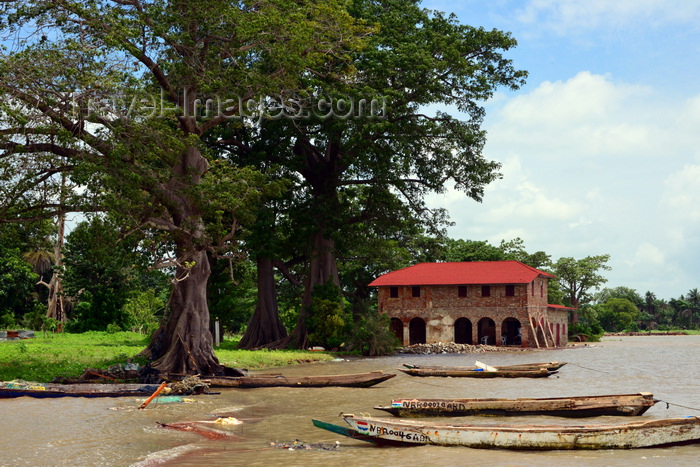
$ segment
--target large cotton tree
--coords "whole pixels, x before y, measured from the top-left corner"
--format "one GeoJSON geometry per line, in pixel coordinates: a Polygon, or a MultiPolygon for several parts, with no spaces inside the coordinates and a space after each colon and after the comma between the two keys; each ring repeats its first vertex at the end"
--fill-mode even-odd
{"type": "Polygon", "coordinates": [[[181,373],[194,371],[209,375],[224,371],[213,353],[205,288],[210,274],[208,255],[222,256],[236,249],[238,226],[252,217],[251,207],[275,190],[259,172],[213,159],[202,143],[204,137],[221,125],[244,125],[243,115],[265,117],[259,110],[265,96],[296,93],[301,75],[317,73],[330,55],[344,62],[347,50],[355,46],[359,30],[335,1],[254,0],[246,1],[201,0],[196,2],[155,0],[9,1],[1,5],[3,39],[12,41],[0,56],[0,91],[4,95],[0,112],[0,155],[3,190],[11,195],[3,201],[2,217],[14,219],[55,215],[67,211],[112,211],[120,214],[127,232],[158,230],[161,250],[171,254],[161,262],[175,271],[167,318],[147,349],[157,370],[181,373]],[[80,188],[68,196],[36,197],[32,188],[65,172],[80,188]]]}
{"type": "Polygon", "coordinates": [[[311,94],[323,96],[327,105],[292,121],[280,120],[287,128],[274,133],[288,138],[273,140],[275,146],[286,144],[287,151],[275,150],[263,163],[284,166],[297,182],[297,231],[308,233],[302,244],[307,264],[302,312],[295,337],[298,346],[307,343],[304,314],[310,307],[315,286],[339,283],[337,261],[339,240],[350,223],[371,223],[384,202],[398,197],[429,225],[442,217],[440,210],[432,211],[426,207],[425,196],[431,193],[442,193],[452,186],[474,200],[481,200],[485,186],[498,177],[499,164],[484,157],[485,132],[480,128],[484,115],[483,103],[500,87],[516,89],[523,84],[527,73],[517,69],[503,54],[517,44],[509,33],[460,24],[454,17],[422,9],[417,0],[348,1],[348,11],[355,17],[375,27],[364,48],[353,54],[355,73],[344,79],[344,63],[328,56],[327,73],[304,76],[311,94]],[[374,98],[377,104],[373,114],[370,103],[374,98]]]}
{"type": "Polygon", "coordinates": [[[592,291],[608,281],[603,275],[602,271],[612,269],[606,264],[611,256],[607,254],[590,256],[577,260],[571,257],[565,257],[561,258],[554,263],[553,268],[554,273],[557,277],[567,305],[576,308],[590,301],[592,291]]]}

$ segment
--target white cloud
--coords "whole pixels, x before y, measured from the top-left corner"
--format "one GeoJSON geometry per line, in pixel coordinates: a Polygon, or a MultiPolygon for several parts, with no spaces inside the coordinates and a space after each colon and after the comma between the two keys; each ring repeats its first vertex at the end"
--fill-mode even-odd
{"type": "Polygon", "coordinates": [[[654,155],[668,143],[662,131],[664,122],[668,120],[667,111],[645,105],[657,99],[649,87],[612,82],[609,76],[596,75],[589,72],[581,72],[567,81],[543,82],[533,92],[516,96],[501,108],[498,122],[489,131],[490,135],[497,133],[501,139],[498,143],[520,146],[524,145],[556,158],[567,157],[588,157],[600,155],[631,156],[654,155]]]}
{"type": "Polygon", "coordinates": [[[528,251],[543,250],[555,259],[565,256],[581,257],[607,253],[611,255],[608,287],[623,285],[643,291],[651,290],[660,297],[672,298],[695,286],[700,278],[700,267],[693,259],[700,255],[700,208],[700,136],[696,129],[700,119],[700,97],[671,98],[650,87],[615,82],[610,76],[581,72],[567,80],[543,83],[531,92],[512,97],[490,112],[486,125],[488,136],[485,155],[502,163],[503,178],[486,187],[483,203],[474,203],[459,193],[453,192],[434,204],[447,207],[456,226],[450,229],[451,237],[487,241],[495,244],[518,237],[523,238],[528,251]]]}
{"type": "Polygon", "coordinates": [[[698,207],[700,200],[700,165],[687,164],[680,170],[669,175],[664,182],[666,190],[662,198],[663,205],[680,218],[675,220],[681,220],[700,221],[700,210],[698,207]]]}
{"type": "Polygon", "coordinates": [[[665,260],[665,256],[662,249],[648,242],[644,242],[638,246],[631,265],[636,267],[643,266],[652,267],[664,264],[665,260]]]}
{"type": "Polygon", "coordinates": [[[517,12],[518,21],[528,24],[535,24],[539,27],[546,27],[561,35],[602,28],[618,29],[637,25],[641,23],[658,27],[670,24],[697,25],[700,18],[700,3],[695,0],[688,0],[671,4],[666,0],[589,0],[585,1],[577,0],[533,0],[517,12]]]}

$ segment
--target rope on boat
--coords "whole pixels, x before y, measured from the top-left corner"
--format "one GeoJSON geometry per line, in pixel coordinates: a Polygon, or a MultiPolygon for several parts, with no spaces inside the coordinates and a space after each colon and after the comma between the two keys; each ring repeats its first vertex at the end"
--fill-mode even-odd
{"type": "Polygon", "coordinates": [[[443,388],[445,387],[444,384],[432,384],[425,381],[421,379],[416,379],[416,381],[411,381],[412,383],[415,382],[415,383],[438,388],[443,388]]]}
{"type": "Polygon", "coordinates": [[[679,404],[673,403],[666,401],[661,400],[657,400],[658,402],[665,403],[666,405],[666,409],[669,409],[669,406],[673,405],[673,406],[682,408],[695,411],[700,411],[700,408],[698,408],[686,406],[679,404]]]}
{"type": "Polygon", "coordinates": [[[588,367],[583,366],[578,364],[569,362],[568,364],[574,366],[575,366],[592,371],[602,373],[611,373],[611,371],[600,370],[588,367]]]}

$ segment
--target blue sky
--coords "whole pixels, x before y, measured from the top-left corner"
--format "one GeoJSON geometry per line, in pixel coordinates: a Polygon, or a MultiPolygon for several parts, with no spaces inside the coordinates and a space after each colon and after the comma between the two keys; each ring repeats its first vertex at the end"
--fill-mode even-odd
{"type": "Polygon", "coordinates": [[[512,32],[519,46],[505,55],[529,73],[528,84],[518,91],[501,90],[486,104],[487,114],[484,126],[488,133],[485,156],[502,163],[503,178],[487,186],[483,203],[477,203],[456,192],[431,197],[431,204],[447,208],[456,224],[447,231],[452,238],[486,240],[497,246],[502,239],[522,238],[529,253],[543,249],[555,260],[561,257],[582,258],[591,255],[610,254],[607,287],[626,286],[643,293],[651,290],[659,298],[672,299],[700,286],[700,0],[669,2],[665,0],[480,0],[455,1],[425,0],[422,7],[456,14],[462,23],[512,32]]]}

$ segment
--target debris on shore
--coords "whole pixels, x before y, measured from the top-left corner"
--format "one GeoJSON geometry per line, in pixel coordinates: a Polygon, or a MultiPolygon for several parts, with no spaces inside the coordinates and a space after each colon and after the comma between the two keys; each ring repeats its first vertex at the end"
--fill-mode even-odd
{"type": "Polygon", "coordinates": [[[339,450],[340,446],[340,443],[336,441],[335,443],[309,443],[298,440],[291,442],[271,442],[269,443],[272,448],[285,449],[290,451],[305,450],[312,450],[335,451],[339,450]]]}
{"type": "Polygon", "coordinates": [[[629,331],[627,332],[606,332],[603,337],[610,337],[643,336],[683,336],[688,335],[684,332],[680,331],[629,331]]]}
{"type": "Polygon", "coordinates": [[[479,345],[461,344],[450,342],[436,342],[438,343],[416,344],[404,347],[398,350],[399,353],[408,354],[437,354],[460,353],[474,353],[497,352],[528,351],[537,350],[529,348],[504,346],[479,345]]]}

